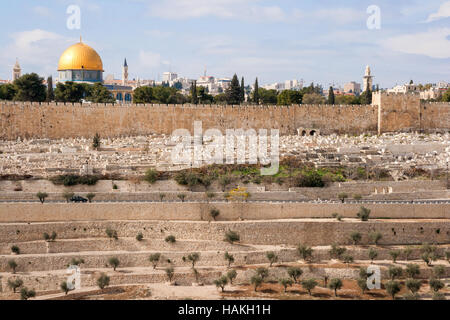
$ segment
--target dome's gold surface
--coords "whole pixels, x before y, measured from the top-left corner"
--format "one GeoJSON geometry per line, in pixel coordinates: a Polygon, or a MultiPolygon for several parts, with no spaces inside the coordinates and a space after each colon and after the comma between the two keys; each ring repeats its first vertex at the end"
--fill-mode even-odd
{"type": "Polygon", "coordinates": [[[89,46],[81,42],[68,48],[62,55],[59,61],[58,67],[58,71],[69,70],[82,70],[103,71],[103,66],[102,61],[100,57],[96,51],[89,46]]]}

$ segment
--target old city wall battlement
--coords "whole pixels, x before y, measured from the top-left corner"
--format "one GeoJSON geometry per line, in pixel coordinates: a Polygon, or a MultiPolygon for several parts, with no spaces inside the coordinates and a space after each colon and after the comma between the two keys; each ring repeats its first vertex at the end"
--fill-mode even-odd
{"type": "Polygon", "coordinates": [[[324,105],[262,106],[177,105],[137,105],[87,104],[42,103],[0,102],[0,139],[13,140],[19,138],[49,138],[53,139],[79,137],[91,137],[97,133],[104,137],[130,136],[154,134],[170,134],[177,129],[189,129],[192,133],[194,121],[202,121],[203,131],[211,128],[220,129],[224,134],[226,129],[279,129],[282,135],[297,135],[297,129],[302,128],[318,129],[323,134],[359,134],[367,132],[418,131],[450,130],[450,103],[421,103],[419,97],[414,95],[398,95],[374,93],[374,105],[344,105],[340,106],[324,105]]]}

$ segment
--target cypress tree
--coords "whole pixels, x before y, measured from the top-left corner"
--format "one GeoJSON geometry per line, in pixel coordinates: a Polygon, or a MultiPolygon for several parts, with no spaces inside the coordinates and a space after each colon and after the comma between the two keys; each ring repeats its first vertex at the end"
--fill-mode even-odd
{"type": "Polygon", "coordinates": [[[335,104],[335,98],[334,91],[333,87],[330,86],[328,100],[328,104],[333,105],[335,104]]]}
{"type": "Polygon", "coordinates": [[[191,94],[192,98],[191,102],[194,104],[198,104],[198,99],[197,90],[196,81],[194,81],[191,86],[191,94]]]}
{"type": "Polygon", "coordinates": [[[231,82],[230,86],[227,90],[226,97],[227,95],[227,103],[230,104],[235,105],[240,104],[241,100],[241,87],[237,75],[235,74],[231,82]]]}
{"type": "Polygon", "coordinates": [[[254,91],[253,101],[255,104],[259,104],[260,99],[259,94],[259,89],[258,78],[256,78],[254,91]]]}
{"type": "Polygon", "coordinates": [[[241,82],[241,103],[244,103],[245,101],[245,90],[244,77],[242,77],[241,82]]]}
{"type": "Polygon", "coordinates": [[[47,94],[46,101],[49,102],[53,101],[54,99],[53,83],[52,76],[49,76],[47,80],[47,94]]]}

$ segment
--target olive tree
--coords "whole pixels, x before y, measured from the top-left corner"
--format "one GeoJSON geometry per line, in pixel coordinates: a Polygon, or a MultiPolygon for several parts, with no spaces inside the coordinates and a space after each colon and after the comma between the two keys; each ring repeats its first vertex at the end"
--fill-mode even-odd
{"type": "Polygon", "coordinates": [[[335,297],[337,297],[337,291],[341,289],[343,285],[343,283],[341,279],[335,278],[333,279],[331,279],[328,285],[328,287],[332,290],[334,290],[335,297]]]}

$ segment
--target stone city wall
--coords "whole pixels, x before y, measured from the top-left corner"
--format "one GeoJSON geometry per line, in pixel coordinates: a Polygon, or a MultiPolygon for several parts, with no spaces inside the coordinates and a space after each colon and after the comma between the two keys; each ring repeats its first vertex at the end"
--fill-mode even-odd
{"type": "Polygon", "coordinates": [[[202,121],[203,129],[216,128],[225,133],[226,129],[279,129],[282,135],[292,135],[297,134],[297,128],[318,128],[323,134],[338,133],[348,133],[357,134],[365,132],[376,132],[377,127],[376,118],[377,114],[375,106],[336,106],[322,105],[280,106],[235,106],[147,105],[117,106],[101,104],[97,105],[63,104],[52,103],[48,104],[0,102],[0,139],[13,140],[19,138],[49,138],[54,139],[76,137],[91,137],[98,133],[103,137],[112,137],[157,134],[170,134],[177,129],[187,129],[192,132],[194,121],[202,121]]]}
{"type": "MultiPolygon", "coordinates": [[[[210,220],[210,209],[215,208],[221,211],[217,219],[221,221],[256,220],[289,219],[316,218],[330,218],[334,212],[348,218],[355,218],[362,204],[322,203],[284,203],[266,202],[232,203],[219,202],[213,203],[198,202],[182,203],[121,203],[103,203],[81,204],[49,203],[44,204],[30,203],[0,203],[0,222],[6,223],[17,222],[81,221],[124,220],[158,220],[195,221],[210,220]]],[[[410,219],[449,219],[450,205],[445,203],[437,204],[410,204],[379,203],[363,205],[371,210],[371,218],[410,219]]]]}

